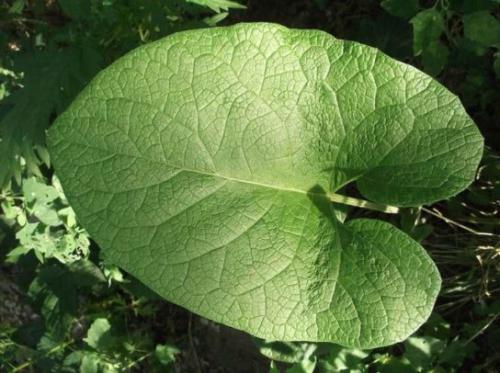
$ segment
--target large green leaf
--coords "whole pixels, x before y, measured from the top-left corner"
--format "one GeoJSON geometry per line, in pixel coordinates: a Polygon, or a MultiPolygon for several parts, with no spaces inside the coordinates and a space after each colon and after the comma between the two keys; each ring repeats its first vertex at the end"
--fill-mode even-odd
{"type": "Polygon", "coordinates": [[[133,51],[99,74],[49,131],[49,146],[57,174],[78,217],[112,262],[124,268],[167,299],[201,315],[267,339],[328,341],[350,346],[373,347],[394,343],[405,338],[428,318],[441,284],[437,268],[420,245],[387,222],[365,219],[351,220],[344,224],[337,217],[337,207],[329,201],[333,191],[354,180],[363,194],[374,202],[411,206],[435,201],[458,193],[472,181],[482,150],[482,138],[456,97],[428,76],[371,48],[357,43],[338,40],[320,31],[292,30],[273,24],[243,24],[230,27],[179,33],[133,51]]]}

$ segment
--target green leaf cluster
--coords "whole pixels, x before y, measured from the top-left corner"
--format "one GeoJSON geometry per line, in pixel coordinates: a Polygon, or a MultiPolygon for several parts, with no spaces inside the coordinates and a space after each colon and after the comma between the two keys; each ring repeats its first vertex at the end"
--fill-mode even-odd
{"type": "Polygon", "coordinates": [[[16,262],[22,255],[32,252],[42,262],[53,257],[63,263],[70,263],[88,256],[90,243],[86,232],[76,224],[76,219],[73,211],[68,205],[57,178],[53,177],[53,184],[48,185],[35,177],[23,178],[21,193],[17,194],[6,190],[2,197],[1,206],[3,213],[4,223],[11,227],[16,226],[16,237],[20,245],[8,253],[7,257],[10,262],[16,262]]]}
{"type": "Polygon", "coordinates": [[[119,269],[90,256],[90,242],[87,233],[79,226],[55,176],[49,184],[45,179],[27,176],[27,171],[22,171],[22,188],[4,191],[0,197],[0,220],[2,231],[2,269],[0,295],[3,301],[0,310],[0,371],[22,371],[29,368],[38,371],[49,371],[120,372],[137,365],[147,363],[150,368],[159,370],[173,363],[178,350],[170,344],[155,344],[152,339],[152,332],[141,326],[125,330],[124,319],[132,316],[147,317],[156,312],[153,306],[146,301],[145,296],[153,297],[129,280],[125,279],[119,269]],[[16,268],[15,281],[10,278],[10,268],[16,268]],[[117,292],[117,286],[123,286],[123,296],[117,292]]]}
{"type": "Polygon", "coordinates": [[[493,66],[498,65],[498,51],[500,47],[500,22],[494,15],[494,11],[499,7],[495,1],[489,0],[471,2],[459,0],[445,1],[437,0],[432,8],[422,8],[417,0],[408,1],[394,0],[382,0],[381,4],[382,8],[392,15],[410,22],[413,28],[413,55],[421,58],[421,62],[425,70],[432,75],[438,75],[448,65],[453,63],[453,59],[457,57],[454,52],[457,48],[462,54],[467,53],[478,56],[482,56],[492,49],[496,51],[493,66]]]}

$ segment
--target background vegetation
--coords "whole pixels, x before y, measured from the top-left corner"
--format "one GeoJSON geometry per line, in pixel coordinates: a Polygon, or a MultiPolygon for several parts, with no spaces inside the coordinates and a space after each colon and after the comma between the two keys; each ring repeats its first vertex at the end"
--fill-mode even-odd
{"type": "MultiPolygon", "coordinates": [[[[0,372],[125,372],[129,371],[228,372],[496,372],[500,362],[500,219],[498,213],[500,206],[500,0],[354,0],[248,0],[245,5],[226,0],[3,0],[0,7],[0,372]],[[433,317],[413,336],[396,346],[369,351],[346,349],[332,344],[268,343],[213,323],[164,301],[100,257],[98,248],[78,223],[52,171],[45,145],[45,129],[97,72],[129,50],[179,30],[235,23],[243,21],[271,21],[293,27],[322,29],[338,37],[360,41],[377,47],[391,56],[414,65],[432,75],[459,96],[485,137],[487,148],[475,183],[461,195],[433,206],[405,211],[391,221],[424,244],[439,267],[444,283],[433,317]]],[[[375,214],[352,210],[353,216],[375,214]]]]}

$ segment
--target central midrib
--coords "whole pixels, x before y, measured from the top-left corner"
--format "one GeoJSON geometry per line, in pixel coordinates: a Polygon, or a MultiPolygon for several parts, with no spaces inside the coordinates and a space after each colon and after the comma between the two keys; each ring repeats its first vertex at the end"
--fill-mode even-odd
{"type": "Polygon", "coordinates": [[[73,144],[108,153],[112,155],[134,158],[139,158],[149,162],[160,164],[179,171],[214,177],[234,182],[285,192],[296,193],[324,198],[333,203],[337,203],[346,205],[389,213],[398,213],[399,209],[396,207],[372,202],[331,192],[319,193],[313,191],[264,183],[256,181],[237,178],[213,172],[198,170],[172,164],[165,160],[157,160],[146,157],[142,155],[133,155],[110,151],[110,149],[106,149],[93,145],[79,143],[75,141],[69,141],[73,144]]]}

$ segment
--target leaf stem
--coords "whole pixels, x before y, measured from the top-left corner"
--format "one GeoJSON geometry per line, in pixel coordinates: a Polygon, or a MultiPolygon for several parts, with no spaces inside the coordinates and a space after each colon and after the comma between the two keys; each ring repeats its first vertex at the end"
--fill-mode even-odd
{"type": "Polygon", "coordinates": [[[343,204],[355,207],[358,207],[367,209],[386,213],[395,214],[399,213],[399,208],[395,206],[380,204],[360,199],[333,193],[328,193],[327,196],[331,202],[343,204]]]}

